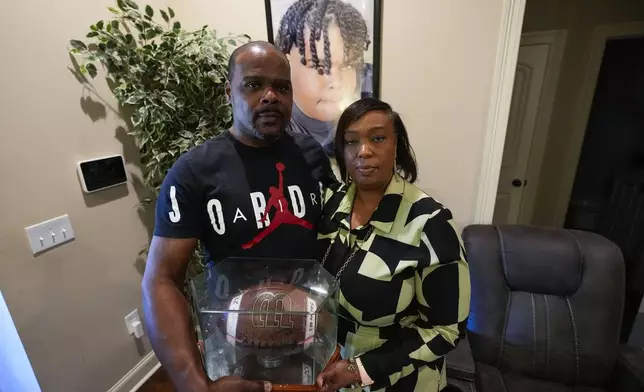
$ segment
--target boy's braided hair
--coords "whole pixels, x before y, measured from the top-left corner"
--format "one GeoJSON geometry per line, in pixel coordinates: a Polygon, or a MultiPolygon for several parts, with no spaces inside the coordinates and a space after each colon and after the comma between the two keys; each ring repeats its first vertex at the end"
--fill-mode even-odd
{"type": "Polygon", "coordinates": [[[304,30],[307,26],[310,30],[309,44],[313,65],[320,74],[329,74],[331,70],[331,53],[328,35],[328,27],[331,22],[335,22],[339,27],[344,43],[344,52],[346,63],[355,66],[357,72],[361,72],[364,61],[364,53],[368,48],[371,42],[368,35],[368,31],[366,23],[360,12],[350,4],[340,0],[298,0],[288,8],[281,21],[275,42],[276,46],[285,54],[290,53],[294,45],[298,48],[301,58],[301,63],[306,66],[304,30]],[[324,35],[324,63],[321,67],[317,50],[316,41],[320,41],[324,35]]]}

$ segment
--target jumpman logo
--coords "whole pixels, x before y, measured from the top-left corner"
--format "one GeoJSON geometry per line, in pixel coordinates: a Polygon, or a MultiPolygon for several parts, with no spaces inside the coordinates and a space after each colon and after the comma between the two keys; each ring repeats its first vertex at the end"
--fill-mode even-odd
{"type": "Polygon", "coordinates": [[[287,224],[298,225],[308,229],[312,229],[314,225],[300,218],[299,218],[289,211],[289,203],[284,195],[283,182],[283,172],[286,166],[279,161],[276,165],[279,177],[279,183],[278,188],[271,186],[269,190],[271,196],[266,205],[262,218],[259,222],[264,223],[268,218],[269,211],[274,207],[276,211],[268,226],[249,242],[242,245],[242,249],[250,249],[261,241],[276,229],[283,224],[287,224]]]}

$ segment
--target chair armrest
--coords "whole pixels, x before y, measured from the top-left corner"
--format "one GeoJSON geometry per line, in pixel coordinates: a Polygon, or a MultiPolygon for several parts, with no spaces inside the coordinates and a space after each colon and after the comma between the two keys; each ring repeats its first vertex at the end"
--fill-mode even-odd
{"type": "Polygon", "coordinates": [[[467,338],[463,338],[459,342],[455,349],[451,351],[446,355],[447,367],[447,377],[457,379],[469,381],[475,381],[475,363],[472,354],[469,342],[467,338]]]}
{"type": "Polygon", "coordinates": [[[621,351],[618,360],[615,372],[615,392],[635,392],[644,391],[644,349],[624,346],[621,351]]]}

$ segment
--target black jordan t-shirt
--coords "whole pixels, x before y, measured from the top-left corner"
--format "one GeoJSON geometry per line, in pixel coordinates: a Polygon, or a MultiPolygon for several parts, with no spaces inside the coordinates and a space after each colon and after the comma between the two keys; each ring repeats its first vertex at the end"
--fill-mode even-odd
{"type": "Polygon", "coordinates": [[[270,147],[254,148],[241,143],[227,131],[182,155],[168,172],[162,185],[156,207],[155,236],[174,238],[199,238],[208,255],[208,261],[217,262],[229,257],[315,258],[314,246],[316,238],[316,229],[321,213],[322,189],[335,180],[328,158],[318,143],[311,136],[287,133],[270,147]]]}

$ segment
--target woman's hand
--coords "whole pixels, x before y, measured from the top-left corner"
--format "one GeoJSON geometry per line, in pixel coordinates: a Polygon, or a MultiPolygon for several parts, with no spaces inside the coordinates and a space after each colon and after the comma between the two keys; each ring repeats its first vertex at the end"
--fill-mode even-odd
{"type": "Polygon", "coordinates": [[[350,386],[356,381],[361,382],[358,370],[357,369],[353,372],[349,370],[350,361],[342,360],[335,363],[328,369],[321,373],[317,378],[317,384],[320,392],[334,392],[342,388],[350,386]]]}

